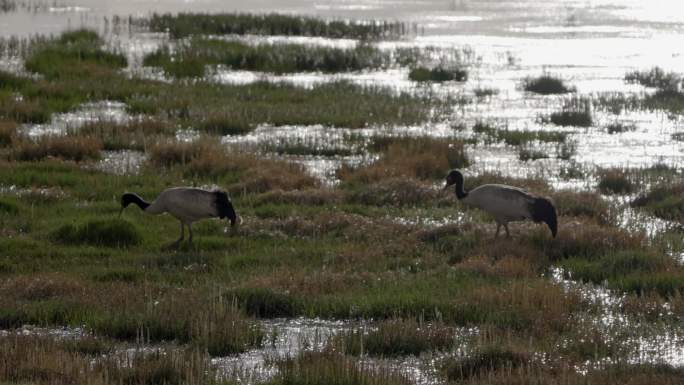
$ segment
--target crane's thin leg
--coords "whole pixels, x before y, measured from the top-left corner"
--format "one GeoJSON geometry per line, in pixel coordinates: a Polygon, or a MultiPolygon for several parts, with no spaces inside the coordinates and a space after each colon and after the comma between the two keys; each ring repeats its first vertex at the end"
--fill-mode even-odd
{"type": "Polygon", "coordinates": [[[505,222],[504,227],[506,231],[506,234],[507,238],[510,238],[509,228],[508,227],[508,223],[506,223],[505,222]]]}
{"type": "Polygon", "coordinates": [[[191,223],[188,223],[189,236],[189,240],[188,242],[191,247],[192,245],[192,241],[193,235],[191,225],[191,223]]]}
{"type": "Polygon", "coordinates": [[[184,239],[184,223],[182,222],[180,222],[181,231],[179,239],[178,239],[174,242],[172,244],[173,247],[178,247],[178,246],[184,239]]]}
{"type": "Polygon", "coordinates": [[[495,235],[495,239],[498,238],[499,232],[500,232],[501,224],[502,223],[497,222],[497,229],[495,235]]]}

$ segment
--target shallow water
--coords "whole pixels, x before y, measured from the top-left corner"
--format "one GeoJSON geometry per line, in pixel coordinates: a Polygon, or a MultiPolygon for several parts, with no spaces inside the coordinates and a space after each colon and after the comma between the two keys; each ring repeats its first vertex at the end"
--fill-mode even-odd
{"type": "MultiPolygon", "coordinates": [[[[674,326],[670,323],[648,322],[626,314],[621,310],[625,300],[624,296],[610,291],[601,286],[573,281],[565,278],[565,272],[558,268],[553,268],[550,273],[552,280],[566,289],[580,293],[583,298],[596,306],[601,311],[597,314],[583,314],[578,316],[584,321],[588,321],[596,326],[608,343],[613,343],[628,349],[628,362],[639,363],[664,364],[675,366],[684,366],[684,330],[681,325],[674,326]]],[[[658,310],[662,317],[670,315],[669,305],[665,304],[658,310]]],[[[595,362],[587,362],[587,366],[595,365],[595,362]]],[[[581,371],[587,368],[577,368],[581,371]]]]}

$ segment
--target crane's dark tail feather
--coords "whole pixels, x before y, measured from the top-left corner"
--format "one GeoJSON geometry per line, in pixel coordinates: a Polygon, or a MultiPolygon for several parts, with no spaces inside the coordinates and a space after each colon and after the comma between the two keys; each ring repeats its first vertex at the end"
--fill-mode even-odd
{"type": "Polygon", "coordinates": [[[542,222],[546,223],[551,231],[553,237],[555,237],[557,233],[557,216],[556,209],[552,201],[547,198],[541,197],[537,197],[532,206],[532,217],[533,221],[538,222],[542,222]]]}
{"type": "Polygon", "coordinates": [[[231,221],[231,226],[235,226],[237,223],[237,215],[232,204],[228,195],[225,191],[214,191],[216,207],[218,212],[218,216],[220,219],[227,218],[231,221]]]}

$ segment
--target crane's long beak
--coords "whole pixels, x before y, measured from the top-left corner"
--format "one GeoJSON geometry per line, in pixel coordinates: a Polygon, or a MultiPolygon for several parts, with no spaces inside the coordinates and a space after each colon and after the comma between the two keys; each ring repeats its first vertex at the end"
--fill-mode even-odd
{"type": "Polygon", "coordinates": [[[124,207],[122,206],[119,213],[118,218],[121,218],[122,213],[124,209],[124,207]]]}
{"type": "Polygon", "coordinates": [[[230,230],[230,234],[234,234],[237,233],[239,226],[243,223],[242,218],[240,215],[236,215],[236,220],[233,222],[231,222],[230,230]]]}
{"type": "Polygon", "coordinates": [[[448,190],[452,185],[447,183],[441,190],[441,192],[442,194],[448,190]]]}

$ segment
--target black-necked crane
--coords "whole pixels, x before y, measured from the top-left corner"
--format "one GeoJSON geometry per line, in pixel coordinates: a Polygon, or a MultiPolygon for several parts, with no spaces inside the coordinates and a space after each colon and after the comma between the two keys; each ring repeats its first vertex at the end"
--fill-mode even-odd
{"type": "Polygon", "coordinates": [[[191,246],[193,234],[191,226],[193,222],[206,218],[228,218],[233,228],[237,225],[239,219],[228,195],[225,191],[211,190],[189,187],[174,187],[162,191],[153,202],[147,202],[135,193],[124,193],[121,198],[121,210],[119,216],[128,205],[135,204],[146,213],[153,214],[159,214],[168,213],[178,219],[181,223],[181,237],[170,246],[178,246],[184,238],[184,227],[188,226],[189,236],[189,242],[191,246]]]}
{"type": "Polygon", "coordinates": [[[507,237],[510,237],[508,222],[530,219],[536,223],[545,222],[548,226],[554,238],[557,233],[557,217],[555,205],[547,198],[537,196],[519,188],[511,186],[498,184],[485,184],[465,192],[463,174],[457,170],[451,170],[447,176],[445,190],[455,184],[455,192],[458,199],[467,204],[479,208],[493,216],[497,224],[496,239],[502,226],[506,229],[507,237]]]}

